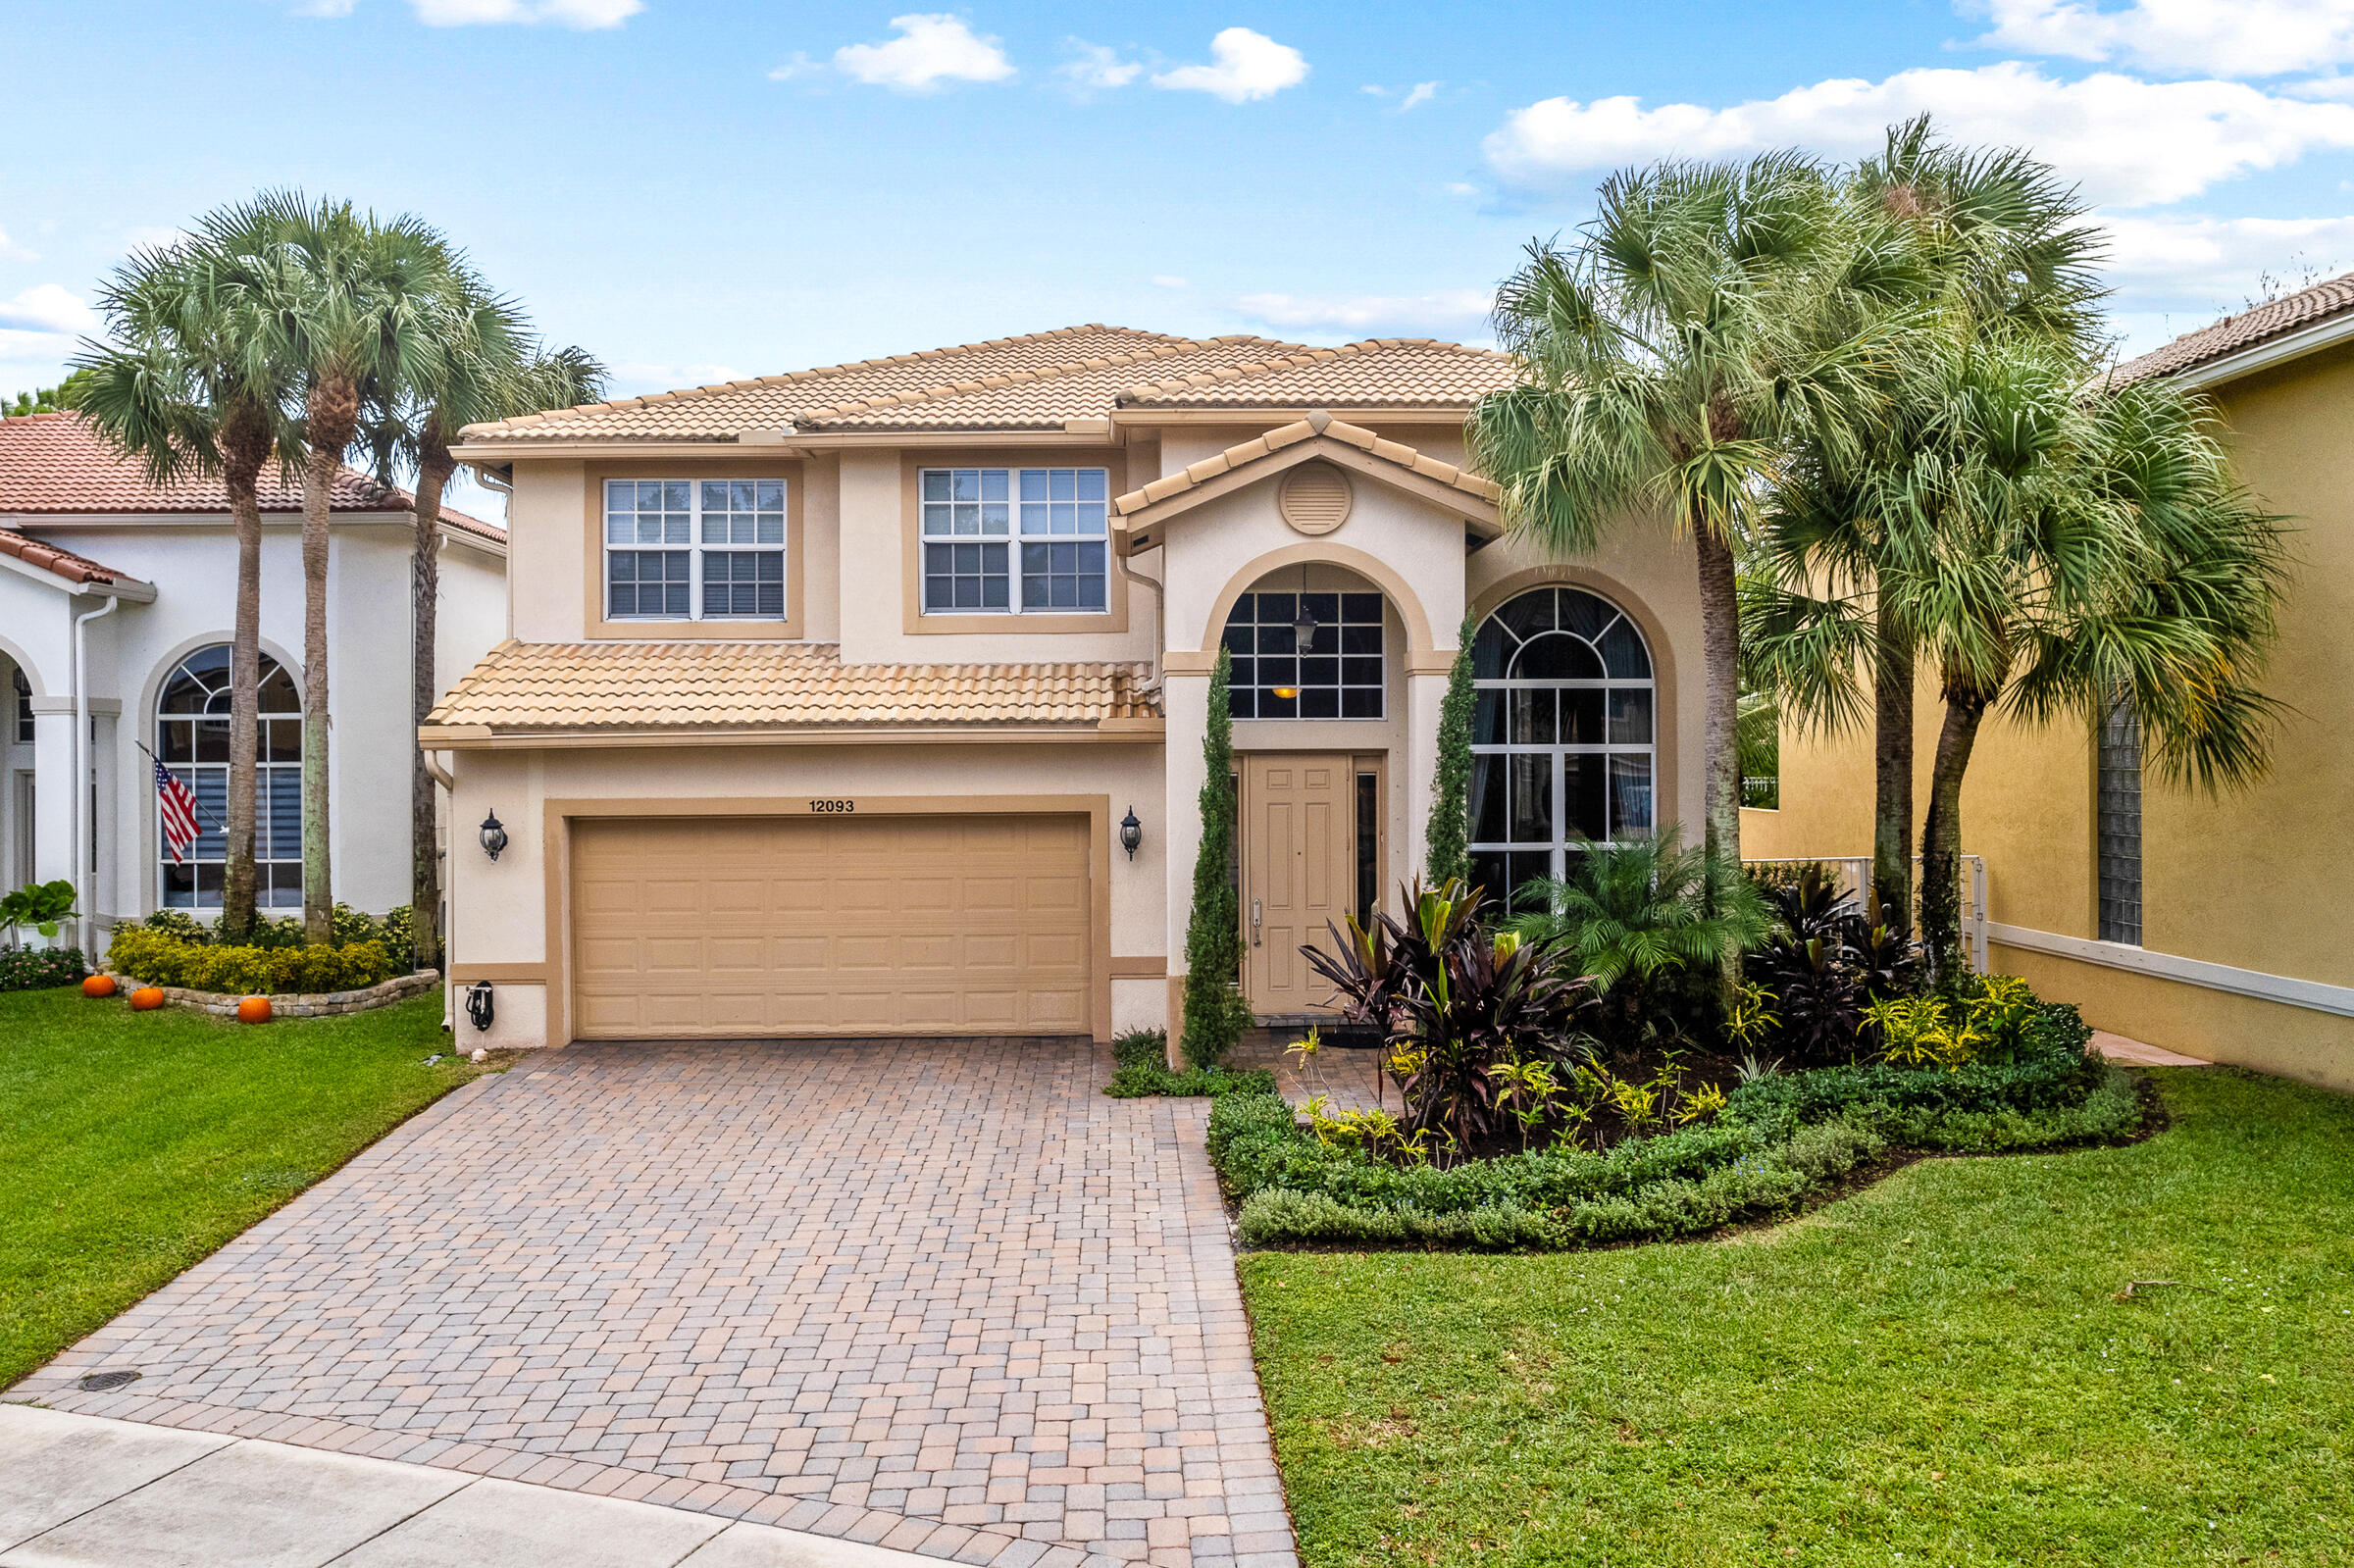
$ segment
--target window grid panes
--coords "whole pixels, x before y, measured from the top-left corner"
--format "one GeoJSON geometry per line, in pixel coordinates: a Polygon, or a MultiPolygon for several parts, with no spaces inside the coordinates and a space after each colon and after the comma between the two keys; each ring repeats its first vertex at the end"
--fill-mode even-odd
{"type": "Polygon", "coordinates": [[[609,480],[605,481],[606,618],[691,620],[748,619],[782,620],[786,613],[786,481],[780,480],[609,480]]]}
{"type": "Polygon", "coordinates": [[[1239,597],[1225,629],[1225,644],[1231,656],[1230,693],[1234,718],[1380,719],[1384,716],[1386,677],[1383,642],[1384,599],[1379,592],[1248,592],[1239,597]],[[1301,647],[1297,630],[1303,604],[1316,624],[1305,647],[1301,647]]]}
{"type": "MultiPolygon", "coordinates": [[[[181,663],[165,685],[157,716],[156,754],[170,773],[188,784],[197,798],[200,835],[174,863],[158,817],[156,835],[161,904],[169,908],[218,909],[222,906],[228,855],[226,836],[231,699],[230,646],[222,644],[199,650],[181,663]]],[[[301,906],[301,708],[295,683],[268,654],[261,655],[257,728],[256,903],[260,908],[296,909],[301,906]]]]}
{"type": "Polygon", "coordinates": [[[922,612],[1101,614],[1107,607],[1107,471],[1102,469],[966,469],[923,470],[919,476],[923,568],[922,612]]]}
{"type": "Polygon", "coordinates": [[[1520,595],[1500,608],[1480,629],[1474,646],[1475,696],[1470,834],[1474,878],[1500,898],[1534,879],[1561,879],[1571,856],[1588,842],[1617,842],[1650,835],[1656,823],[1655,685],[1647,646],[1631,621],[1607,601],[1580,588],[1547,586],[1520,595]]]}
{"type": "Polygon", "coordinates": [[[2124,703],[2112,703],[2102,727],[2098,756],[2097,810],[2098,936],[2103,940],[2139,946],[2142,941],[2141,728],[2138,715],[2124,703]]]}
{"type": "Polygon", "coordinates": [[[32,695],[28,680],[21,668],[12,668],[11,674],[14,698],[13,711],[15,738],[18,743],[31,744],[35,737],[34,716],[32,706],[32,695]]]}

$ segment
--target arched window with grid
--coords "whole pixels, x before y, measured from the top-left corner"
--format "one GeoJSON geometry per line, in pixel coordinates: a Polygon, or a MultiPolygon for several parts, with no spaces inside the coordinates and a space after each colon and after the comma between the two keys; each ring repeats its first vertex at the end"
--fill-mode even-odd
{"type": "Polygon", "coordinates": [[[1560,879],[1571,855],[1588,842],[1611,842],[1648,835],[1655,828],[1655,685],[1652,659],[1640,631],[1621,610],[1588,589],[1550,584],[1515,596],[1485,620],[1474,642],[1475,708],[1470,835],[1474,877],[1498,898],[1535,878],[1560,879]]]}
{"type": "MultiPolygon", "coordinates": [[[[167,770],[188,783],[196,795],[202,834],[176,864],[157,825],[160,901],[167,908],[218,909],[222,906],[227,858],[226,835],[231,700],[230,645],[215,643],[184,658],[165,683],[158,705],[155,751],[167,770]]],[[[301,907],[301,704],[296,683],[265,652],[259,658],[256,906],[263,908],[301,907]]]]}

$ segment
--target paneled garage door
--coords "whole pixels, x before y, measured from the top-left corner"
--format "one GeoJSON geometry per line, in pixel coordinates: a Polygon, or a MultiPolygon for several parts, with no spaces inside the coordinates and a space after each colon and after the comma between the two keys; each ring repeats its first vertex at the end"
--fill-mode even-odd
{"type": "Polygon", "coordinates": [[[572,836],[576,1034],[590,1038],[922,1034],[1085,1034],[1091,1032],[1089,831],[1086,817],[883,815],[869,817],[576,819],[572,836]]]}

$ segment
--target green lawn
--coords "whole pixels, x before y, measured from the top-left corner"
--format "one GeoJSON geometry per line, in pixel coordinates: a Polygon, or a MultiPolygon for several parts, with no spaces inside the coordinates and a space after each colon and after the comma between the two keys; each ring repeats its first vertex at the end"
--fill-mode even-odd
{"type": "Polygon", "coordinates": [[[1286,1484],[1308,1568],[1348,1564],[1956,1564],[2354,1563],[2354,1099],[2219,1068],[2159,1075],[2175,1125],[2144,1144],[2049,1155],[1925,1161],[1795,1223],[1723,1240],[1532,1256],[1254,1253],[1242,1268],[1286,1484]],[[2205,1289],[2159,1288],[2120,1300],[2126,1282],[2159,1278],[2205,1289]]]}
{"type": "Polygon", "coordinates": [[[133,1015],[120,1000],[90,1001],[72,988],[0,994],[0,1388],[13,1382],[210,1252],[478,1070],[457,1057],[426,1069],[425,1057],[447,1047],[436,995],[351,1017],[241,1026],[175,1008],[133,1015]]]}

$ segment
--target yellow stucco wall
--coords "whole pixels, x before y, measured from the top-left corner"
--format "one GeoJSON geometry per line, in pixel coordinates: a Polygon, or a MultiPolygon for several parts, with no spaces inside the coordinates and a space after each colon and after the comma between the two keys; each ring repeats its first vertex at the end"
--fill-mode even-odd
{"type": "MultiPolygon", "coordinates": [[[[2354,986],[2354,949],[2341,909],[2354,877],[2354,347],[2328,351],[2214,388],[2239,474],[2263,504],[2289,519],[2292,573],[2265,688],[2285,704],[2271,776],[2251,788],[2218,796],[2145,777],[2143,843],[2143,944],[2147,950],[2338,986],[2354,986]]],[[[2092,736],[2078,724],[2029,733],[1997,719],[1981,734],[1964,794],[1964,850],[1986,857],[1993,921],[2079,938],[2096,935],[2092,736]]],[[[2001,945],[1995,966],[2024,976],[2048,995],[2077,1002],[2094,1025],[2197,1055],[2354,1089],[2354,1019],[2001,945]]],[[[1744,853],[1753,856],[1858,855],[1870,851],[1871,753],[1868,734],[1823,741],[1784,734],[1779,811],[1744,813],[1744,853]]],[[[1919,704],[1920,805],[1938,714],[1933,690],[1919,704]]]]}

